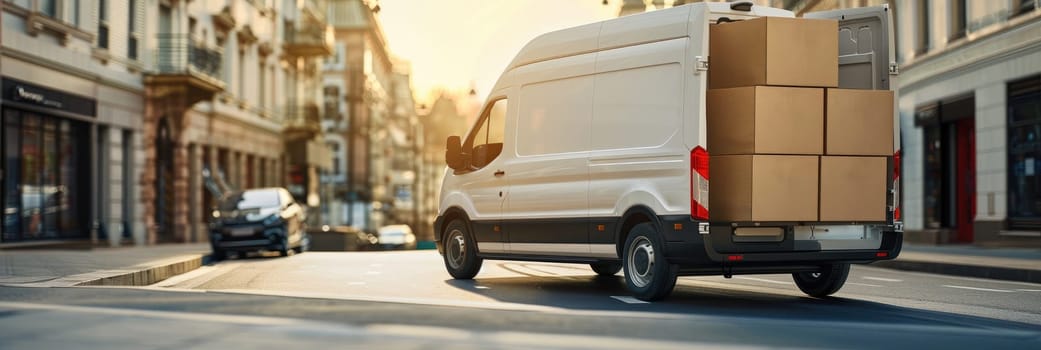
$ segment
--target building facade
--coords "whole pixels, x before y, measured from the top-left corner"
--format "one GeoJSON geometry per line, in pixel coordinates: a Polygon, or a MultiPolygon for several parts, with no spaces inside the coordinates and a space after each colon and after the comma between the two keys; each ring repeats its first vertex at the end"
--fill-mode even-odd
{"type": "Polygon", "coordinates": [[[897,1],[894,8],[897,30],[897,58],[901,65],[899,80],[899,108],[902,128],[903,216],[909,240],[939,243],[966,243],[1041,246],[1041,144],[1041,14],[1035,0],[995,1],[955,1],[921,0],[917,1],[897,1]]]}
{"type": "Polygon", "coordinates": [[[146,90],[141,77],[151,67],[145,43],[147,0],[3,0],[0,15],[0,98],[2,163],[4,222],[0,227],[0,244],[13,244],[62,240],[90,240],[101,244],[147,243],[146,225],[140,215],[138,179],[144,169],[143,138],[146,90]]]}
{"type": "Polygon", "coordinates": [[[331,189],[328,224],[353,226],[372,232],[388,223],[388,216],[394,210],[390,166],[393,149],[393,137],[387,126],[394,117],[396,95],[394,90],[395,74],[393,62],[375,10],[366,0],[330,0],[328,17],[335,34],[336,55],[326,63],[324,74],[325,101],[327,109],[337,113],[326,113],[325,136],[333,156],[334,169],[326,176],[326,186],[331,189]]]}

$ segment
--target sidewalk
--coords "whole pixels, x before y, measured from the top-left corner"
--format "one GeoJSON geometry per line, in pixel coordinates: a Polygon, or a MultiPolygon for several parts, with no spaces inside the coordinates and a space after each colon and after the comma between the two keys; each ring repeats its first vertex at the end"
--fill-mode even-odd
{"type": "Polygon", "coordinates": [[[76,250],[42,249],[16,250],[0,250],[0,285],[34,287],[56,287],[90,285],[121,285],[140,286],[152,284],[170,277],[193,270],[209,260],[210,248],[208,244],[169,244],[141,247],[100,248],[76,250]]]}
{"type": "Polygon", "coordinates": [[[931,246],[911,245],[905,243],[899,256],[894,260],[874,262],[871,266],[929,273],[1024,282],[1041,283],[1041,249],[1021,248],[990,248],[960,245],[931,246]]]}

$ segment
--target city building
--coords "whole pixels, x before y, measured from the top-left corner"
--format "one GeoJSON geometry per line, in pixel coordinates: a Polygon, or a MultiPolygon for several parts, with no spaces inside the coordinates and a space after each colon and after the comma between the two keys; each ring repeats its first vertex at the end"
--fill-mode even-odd
{"type": "Polygon", "coordinates": [[[333,169],[325,177],[327,187],[331,189],[327,223],[331,225],[350,225],[372,232],[387,223],[387,215],[393,209],[393,194],[391,186],[391,153],[395,151],[389,125],[394,116],[396,94],[394,90],[395,70],[375,9],[365,0],[330,0],[328,18],[335,34],[335,55],[326,62],[324,72],[324,92],[326,109],[336,113],[327,113],[323,124],[328,145],[333,154],[333,169]]]}
{"type": "Polygon", "coordinates": [[[899,86],[899,107],[902,131],[902,176],[903,214],[908,240],[939,243],[966,243],[1041,246],[1041,142],[1041,11],[1034,0],[997,1],[897,1],[893,9],[897,30],[897,59],[900,63],[899,86]]]}
{"type": "Polygon", "coordinates": [[[152,69],[148,38],[150,32],[145,1],[132,0],[63,1],[59,0],[5,0],[0,3],[0,73],[2,117],[1,134],[4,214],[0,232],[0,244],[20,244],[68,240],[89,241],[103,244],[146,243],[148,238],[139,203],[139,179],[145,167],[143,153],[146,106],[142,75],[152,69]]]}
{"type": "Polygon", "coordinates": [[[142,211],[150,242],[206,241],[206,224],[216,200],[230,191],[267,186],[287,186],[299,201],[313,207],[319,205],[317,190],[317,169],[322,166],[323,143],[318,132],[319,113],[318,61],[331,52],[331,36],[324,23],[325,4],[321,1],[284,1],[208,0],[204,1],[159,1],[158,6],[149,9],[154,19],[141,35],[145,45],[154,55],[145,75],[146,105],[143,122],[144,168],[140,178],[142,211]]]}

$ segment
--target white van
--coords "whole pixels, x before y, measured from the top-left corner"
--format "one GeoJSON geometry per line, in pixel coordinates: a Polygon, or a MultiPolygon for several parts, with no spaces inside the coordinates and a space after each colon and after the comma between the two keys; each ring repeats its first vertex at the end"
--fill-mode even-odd
{"type": "MultiPolygon", "coordinates": [[[[758,222],[716,222],[709,216],[705,110],[710,23],[766,16],[794,17],[792,12],[744,3],[698,3],[561,30],[537,37],[522,49],[500,77],[474,126],[465,137],[448,138],[447,163],[435,228],[437,246],[452,277],[470,280],[479,272],[483,259],[522,260],[589,264],[599,275],[613,275],[624,268],[627,287],[641,300],[657,300],[668,296],[678,276],[791,273],[800,289],[816,297],[834,293],[844,284],[850,264],[896,258],[902,243],[902,226],[895,217],[897,198],[895,178],[888,185],[888,220],[876,223],[758,222]],[[779,241],[755,241],[733,233],[752,227],[774,227],[784,234],[779,241]]],[[[806,17],[838,19],[841,30],[856,30],[863,45],[840,45],[840,86],[885,90],[891,87],[891,27],[887,6],[811,14],[806,17]]]]}

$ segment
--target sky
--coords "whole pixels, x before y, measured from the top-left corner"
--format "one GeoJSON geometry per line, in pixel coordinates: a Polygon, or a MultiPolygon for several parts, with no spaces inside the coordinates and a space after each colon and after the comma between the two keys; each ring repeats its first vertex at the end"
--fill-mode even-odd
{"type": "Polygon", "coordinates": [[[413,87],[417,102],[428,103],[435,99],[437,91],[467,92],[472,86],[482,100],[489,92],[499,75],[520,49],[534,37],[547,32],[613,18],[617,15],[620,0],[610,0],[607,6],[598,0],[379,0],[380,12],[378,13],[391,53],[396,56],[411,62],[413,87]]]}

